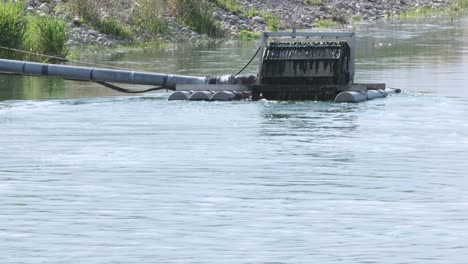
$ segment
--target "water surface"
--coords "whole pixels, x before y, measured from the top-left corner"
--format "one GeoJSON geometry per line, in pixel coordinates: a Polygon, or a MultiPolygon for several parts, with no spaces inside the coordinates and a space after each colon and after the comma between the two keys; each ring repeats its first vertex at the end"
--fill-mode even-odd
{"type": "MultiPolygon", "coordinates": [[[[0,77],[0,199],[0,259],[2,263],[358,263],[465,263],[468,258],[468,182],[466,157],[468,149],[468,94],[464,86],[468,81],[468,24],[466,20],[433,22],[379,25],[360,33],[356,81],[385,82],[405,91],[399,95],[358,104],[336,104],[328,102],[234,102],[228,103],[168,102],[166,93],[150,93],[140,96],[122,96],[91,84],[37,78],[0,77]]],[[[178,48],[172,52],[149,54],[124,54],[109,58],[104,63],[124,67],[196,75],[233,73],[255,52],[255,44],[229,44],[223,46],[178,48]]]]}

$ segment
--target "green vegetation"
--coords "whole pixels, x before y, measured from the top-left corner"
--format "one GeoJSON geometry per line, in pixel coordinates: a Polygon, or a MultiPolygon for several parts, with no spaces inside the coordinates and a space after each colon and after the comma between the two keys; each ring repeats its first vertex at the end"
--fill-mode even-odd
{"type": "MultiPolygon", "coordinates": [[[[27,0],[0,0],[0,46],[60,57],[71,56],[66,43],[68,39],[68,30],[66,22],[59,17],[65,16],[67,21],[73,20],[76,24],[85,23],[103,33],[118,39],[131,40],[133,35],[142,36],[145,41],[151,41],[151,45],[158,45],[161,35],[167,35],[171,34],[169,21],[164,17],[169,13],[175,17],[179,23],[201,34],[205,34],[213,38],[224,37],[224,31],[220,23],[215,20],[212,16],[213,11],[218,7],[244,18],[262,17],[269,31],[279,31],[281,24],[280,16],[269,11],[260,11],[251,7],[245,7],[237,0],[135,0],[131,1],[113,0],[72,0],[62,1],[55,7],[53,16],[43,14],[39,16],[25,11],[27,0]]],[[[441,15],[448,15],[453,18],[468,9],[468,0],[451,0],[451,5],[447,8],[441,9],[436,4],[426,7],[411,8],[394,16],[400,19],[411,19],[441,15]]],[[[315,25],[319,28],[336,28],[350,20],[357,23],[363,19],[361,15],[354,15],[350,17],[335,10],[332,14],[333,19],[318,20],[315,25]]],[[[0,49],[0,57],[4,58],[21,59],[27,58],[38,59],[39,57],[21,54],[10,50],[0,49]]],[[[242,30],[237,37],[243,40],[256,39],[260,38],[260,33],[242,30]]],[[[315,6],[320,6],[324,5],[324,0],[304,0],[305,3],[315,6]]]]}
{"type": "Polygon", "coordinates": [[[261,38],[261,33],[259,32],[254,32],[246,30],[242,30],[239,34],[238,37],[239,39],[244,40],[256,40],[261,38]]]}
{"type": "Polygon", "coordinates": [[[279,17],[275,15],[268,12],[263,12],[262,15],[267,25],[269,31],[278,31],[280,26],[280,21],[279,17]]]}
{"type": "Polygon", "coordinates": [[[239,4],[237,0],[214,0],[215,4],[223,9],[227,10],[236,15],[242,15],[246,12],[244,7],[243,7],[239,4]]]}
{"type": "Polygon", "coordinates": [[[269,31],[278,31],[280,26],[280,18],[277,16],[267,11],[261,12],[257,10],[252,8],[248,9],[239,4],[237,0],[212,0],[216,5],[234,14],[239,16],[248,18],[252,18],[256,16],[262,16],[265,21],[269,31]]]}
{"type": "Polygon", "coordinates": [[[261,15],[259,11],[253,8],[247,9],[240,4],[239,4],[237,0],[212,0],[215,4],[223,9],[228,11],[236,15],[242,16],[243,17],[252,18],[261,15]]]}
{"type": "Polygon", "coordinates": [[[256,16],[260,16],[262,14],[257,10],[252,8],[250,9],[249,9],[245,12],[243,13],[245,17],[252,18],[256,16]]]}
{"type": "Polygon", "coordinates": [[[444,15],[448,15],[453,18],[462,12],[468,10],[468,0],[452,0],[452,2],[448,9],[440,9],[436,7],[432,6],[423,7],[419,8],[411,8],[397,15],[398,19],[417,19],[426,17],[430,17],[444,15]]]}
{"type": "Polygon", "coordinates": [[[398,14],[398,18],[401,19],[413,19],[425,17],[432,16],[439,14],[443,11],[442,10],[438,10],[431,7],[424,7],[420,8],[411,8],[405,11],[398,14]]]}
{"type": "Polygon", "coordinates": [[[97,20],[93,24],[97,30],[98,30],[102,33],[106,34],[111,35],[118,39],[126,39],[131,38],[131,32],[128,28],[124,26],[120,20],[112,18],[107,19],[97,20]]]}
{"type": "Polygon", "coordinates": [[[70,0],[66,2],[61,2],[58,9],[66,15],[70,17],[78,16],[83,22],[93,23],[100,18],[99,9],[95,1],[91,0],[70,0]]]}
{"type": "Polygon", "coordinates": [[[323,4],[322,0],[305,0],[306,3],[314,6],[322,6],[323,4]]]}
{"type": "Polygon", "coordinates": [[[203,0],[170,0],[169,2],[172,13],[177,17],[178,21],[186,26],[191,29],[201,34],[205,34],[211,37],[215,37],[216,38],[224,36],[224,31],[221,27],[219,23],[212,18],[212,11],[208,2],[203,0]]]}
{"type": "MultiPolygon", "coordinates": [[[[64,58],[68,55],[68,49],[66,43],[68,39],[68,31],[65,22],[59,18],[48,16],[29,16],[28,19],[29,26],[26,35],[25,41],[29,47],[30,51],[35,53],[64,58]]],[[[59,61],[56,59],[48,59],[45,61],[59,61]]]]}
{"type": "Polygon", "coordinates": [[[133,27],[140,35],[143,33],[148,33],[153,40],[161,34],[165,34],[169,33],[169,29],[167,23],[161,16],[164,7],[160,4],[156,4],[154,0],[138,0],[137,3],[138,3],[137,8],[134,15],[133,23],[133,27]]]}
{"type": "Polygon", "coordinates": [[[468,0],[453,0],[453,2],[451,8],[456,11],[457,10],[459,10],[468,9],[468,0]]]}
{"type": "Polygon", "coordinates": [[[1,87],[5,87],[8,89],[0,89],[0,101],[4,100],[19,99],[26,100],[30,100],[60,98],[64,98],[65,94],[66,81],[62,79],[56,78],[22,78],[15,76],[0,75],[0,79],[1,87]],[[10,87],[14,87],[14,89],[9,89],[10,87]],[[42,87],[39,90],[38,87],[42,87]]]}
{"type": "MultiPolygon", "coordinates": [[[[25,6],[23,2],[13,3],[8,3],[10,2],[0,4],[0,46],[10,48],[23,49],[23,42],[25,35],[27,26],[27,22],[24,18],[24,10],[25,6]]],[[[21,58],[21,54],[15,53],[8,50],[0,49],[0,57],[5,58],[16,59],[21,58]]]]}
{"type": "MultiPolygon", "coordinates": [[[[68,37],[68,31],[65,23],[63,20],[49,16],[26,15],[24,2],[19,1],[15,3],[8,2],[0,5],[0,45],[4,47],[21,50],[26,50],[33,53],[42,54],[53,56],[64,57],[69,53],[66,44],[68,37]]],[[[29,54],[0,49],[0,57],[4,58],[17,59],[32,58],[29,54]]]]}
{"type": "Polygon", "coordinates": [[[329,19],[324,19],[322,20],[318,20],[315,25],[319,28],[333,28],[338,27],[341,25],[337,22],[329,19]]]}
{"type": "Polygon", "coordinates": [[[111,17],[102,17],[99,11],[99,7],[97,1],[91,0],[70,0],[64,4],[63,2],[59,5],[58,9],[62,12],[69,17],[73,17],[77,16],[84,22],[88,23],[100,32],[106,34],[111,35],[118,39],[126,39],[131,37],[131,31],[122,23],[120,19],[111,17]]]}
{"type": "Polygon", "coordinates": [[[360,22],[362,19],[363,18],[359,15],[353,15],[351,18],[353,22],[360,22]]]}

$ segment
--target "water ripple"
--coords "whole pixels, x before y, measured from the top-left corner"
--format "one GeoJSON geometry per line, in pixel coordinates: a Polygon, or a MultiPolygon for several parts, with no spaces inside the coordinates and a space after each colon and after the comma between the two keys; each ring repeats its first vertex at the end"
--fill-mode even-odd
{"type": "MultiPolygon", "coordinates": [[[[359,104],[340,104],[317,102],[244,101],[230,103],[168,102],[166,92],[137,96],[94,97],[77,99],[21,100],[3,101],[0,105],[0,249],[3,263],[334,263],[465,263],[468,257],[467,166],[468,134],[466,92],[458,88],[466,82],[466,61],[452,56],[435,64],[433,59],[417,52],[407,64],[402,56],[387,56],[389,60],[377,56],[360,65],[359,78],[371,81],[388,81],[390,86],[405,88],[402,94],[359,104]],[[440,70],[454,73],[465,80],[460,84],[436,74],[440,70]],[[456,72],[453,63],[461,66],[456,72]]],[[[435,29],[440,34],[452,34],[449,27],[395,25],[406,30],[397,40],[409,38],[425,41],[418,49],[433,48],[434,37],[418,38],[435,29]]],[[[219,65],[219,52],[195,50],[194,60],[185,70],[196,71],[197,62],[210,63],[202,54],[210,54],[217,58],[213,67],[219,65]]],[[[164,63],[147,57],[153,62],[144,65],[177,69],[174,57],[164,63]]],[[[385,39],[394,34],[394,29],[370,34],[385,39]]],[[[228,57],[238,64],[236,53],[228,57]]],[[[222,49],[221,54],[229,53],[231,49],[222,49]]]]}

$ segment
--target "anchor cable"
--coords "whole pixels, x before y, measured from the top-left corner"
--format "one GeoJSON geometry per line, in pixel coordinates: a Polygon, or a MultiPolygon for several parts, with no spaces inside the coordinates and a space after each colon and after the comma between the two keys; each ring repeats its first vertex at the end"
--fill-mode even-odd
{"type": "Polygon", "coordinates": [[[234,77],[237,76],[246,69],[255,58],[261,49],[261,47],[258,47],[258,48],[255,53],[247,64],[240,70],[235,74],[234,73],[234,77]]]}

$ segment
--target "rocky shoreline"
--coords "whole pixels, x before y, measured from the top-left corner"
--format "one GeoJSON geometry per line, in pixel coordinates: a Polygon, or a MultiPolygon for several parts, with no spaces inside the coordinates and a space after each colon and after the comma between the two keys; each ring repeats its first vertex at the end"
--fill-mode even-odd
{"type": "MultiPolygon", "coordinates": [[[[267,23],[262,15],[266,12],[279,18],[279,30],[295,29],[312,30],[318,26],[318,22],[322,20],[335,21],[338,25],[345,27],[354,21],[371,22],[389,18],[407,10],[415,10],[430,7],[436,9],[448,8],[451,3],[451,0],[352,0],[348,1],[330,0],[246,0],[238,0],[239,5],[246,10],[256,10],[257,15],[250,18],[218,7],[212,12],[212,17],[222,25],[228,37],[235,37],[243,31],[254,32],[268,31],[267,23]]],[[[118,40],[109,35],[103,34],[85,23],[77,23],[78,17],[68,22],[70,28],[68,45],[72,47],[86,45],[93,45],[111,47],[130,44],[130,40],[118,40]]],[[[160,41],[176,42],[203,39],[208,39],[207,35],[201,35],[178,23],[173,15],[167,14],[165,18],[172,33],[159,38],[160,41]]],[[[54,9],[62,0],[28,0],[27,11],[41,15],[61,15],[54,9]]],[[[140,36],[134,36],[133,41],[142,42],[146,40],[140,36]]]]}
{"type": "MultiPolygon", "coordinates": [[[[363,22],[371,22],[389,18],[407,10],[415,10],[428,7],[439,9],[447,8],[450,4],[450,0],[352,0],[348,1],[332,0],[309,1],[319,3],[315,5],[302,0],[239,0],[242,6],[259,10],[267,11],[277,16],[281,19],[281,29],[289,29],[293,28],[306,30],[317,27],[317,22],[321,20],[328,20],[335,21],[344,26],[353,22],[353,18],[363,22]]],[[[264,20],[260,17],[256,17],[249,19],[237,16],[225,10],[219,8],[213,13],[213,17],[219,20],[231,35],[235,35],[243,30],[262,31],[267,30],[264,20]]]]}

